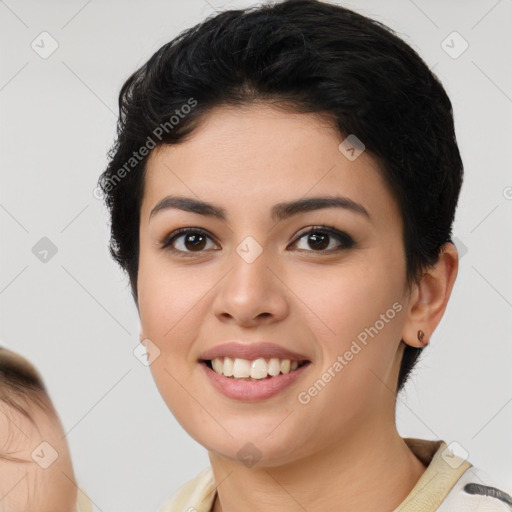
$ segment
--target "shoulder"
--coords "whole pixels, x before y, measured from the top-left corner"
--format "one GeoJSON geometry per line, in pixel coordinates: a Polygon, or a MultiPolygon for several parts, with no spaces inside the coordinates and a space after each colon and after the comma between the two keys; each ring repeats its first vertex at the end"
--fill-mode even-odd
{"type": "Polygon", "coordinates": [[[191,511],[198,512],[210,512],[215,496],[215,485],[213,473],[211,465],[200,472],[200,473],[177,489],[165,503],[158,510],[158,512],[176,512],[174,511],[185,512],[191,511]]]}
{"type": "Polygon", "coordinates": [[[504,489],[503,486],[496,484],[488,474],[483,470],[477,467],[471,466],[461,476],[452,488],[439,508],[439,512],[456,512],[461,511],[474,512],[512,512],[512,492],[510,488],[504,489]]]}
{"type": "Polygon", "coordinates": [[[441,440],[436,441],[411,438],[404,438],[404,440],[414,454],[428,467],[407,497],[394,512],[430,512],[434,511],[443,512],[512,512],[512,502],[510,485],[500,485],[488,474],[480,468],[473,466],[470,461],[453,453],[451,445],[441,440]]]}

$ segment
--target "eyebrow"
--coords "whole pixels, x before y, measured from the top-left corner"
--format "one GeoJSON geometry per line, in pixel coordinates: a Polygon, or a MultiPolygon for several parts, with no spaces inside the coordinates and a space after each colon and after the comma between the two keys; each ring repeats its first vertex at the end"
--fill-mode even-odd
{"type": "MultiPolygon", "coordinates": [[[[345,209],[361,215],[371,220],[370,215],[365,207],[345,196],[327,196],[325,197],[314,197],[279,203],[273,206],[271,212],[271,218],[275,221],[280,221],[298,214],[317,210],[336,207],[345,209]]],[[[224,221],[227,219],[227,213],[225,209],[216,205],[189,197],[169,195],[165,197],[157,203],[150,213],[149,219],[159,212],[170,209],[177,209],[205,216],[217,218],[224,221]]]]}

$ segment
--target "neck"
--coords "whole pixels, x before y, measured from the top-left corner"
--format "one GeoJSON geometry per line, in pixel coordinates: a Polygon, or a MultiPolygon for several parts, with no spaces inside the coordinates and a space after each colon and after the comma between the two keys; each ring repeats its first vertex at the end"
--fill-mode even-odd
{"type": "Polygon", "coordinates": [[[233,512],[249,509],[253,512],[280,512],[284,509],[294,512],[336,510],[340,512],[378,512],[395,509],[408,495],[427,467],[413,454],[399,435],[393,421],[389,425],[372,423],[372,431],[361,429],[348,440],[344,439],[308,456],[279,467],[256,465],[250,468],[210,452],[209,456],[216,483],[218,495],[212,512],[233,512]]]}

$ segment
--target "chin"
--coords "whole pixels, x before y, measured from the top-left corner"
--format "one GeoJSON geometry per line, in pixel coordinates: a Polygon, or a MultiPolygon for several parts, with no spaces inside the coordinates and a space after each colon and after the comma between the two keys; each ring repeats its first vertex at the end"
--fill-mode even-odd
{"type": "Polygon", "coordinates": [[[232,432],[233,438],[227,435],[223,443],[219,443],[219,439],[205,440],[199,441],[208,451],[210,455],[232,460],[234,462],[249,467],[257,465],[259,467],[278,467],[292,462],[297,459],[301,442],[290,443],[290,436],[285,436],[282,438],[278,437],[271,439],[267,434],[263,434],[259,430],[259,436],[250,437],[247,432],[243,435],[237,436],[236,432],[232,432]],[[288,444],[283,444],[286,438],[288,444]]]}

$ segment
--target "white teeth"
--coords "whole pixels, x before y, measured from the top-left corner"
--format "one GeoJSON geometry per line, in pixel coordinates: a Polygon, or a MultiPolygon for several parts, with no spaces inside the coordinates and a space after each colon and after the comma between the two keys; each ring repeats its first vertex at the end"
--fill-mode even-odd
{"type": "Polygon", "coordinates": [[[278,358],[271,358],[268,365],[268,374],[272,376],[276,376],[279,375],[280,371],[280,363],[278,358]]]}
{"type": "MultiPolygon", "coordinates": [[[[248,360],[236,358],[233,365],[233,376],[236,378],[246,378],[250,376],[251,368],[251,362],[248,360]]],[[[219,365],[223,365],[222,361],[219,365]]]]}
{"type": "Polygon", "coordinates": [[[264,358],[260,358],[252,361],[250,374],[251,378],[255,379],[259,379],[266,378],[268,374],[267,369],[267,364],[264,358]]]}
{"type": "Polygon", "coordinates": [[[216,358],[212,360],[212,366],[215,372],[216,371],[218,373],[222,373],[223,371],[223,365],[222,361],[218,358],[216,358]]]}
{"type": "Polygon", "coordinates": [[[223,373],[224,375],[228,377],[233,376],[233,369],[234,361],[232,358],[226,357],[224,359],[223,369],[222,366],[218,372],[219,373],[223,373]]]}
{"type": "Polygon", "coordinates": [[[216,358],[211,361],[212,367],[216,373],[229,377],[233,377],[237,379],[264,379],[269,376],[276,376],[281,373],[286,374],[299,368],[299,361],[291,361],[287,359],[270,358],[268,361],[264,358],[260,358],[253,360],[249,360],[245,359],[224,357],[225,358],[216,358]]]}

